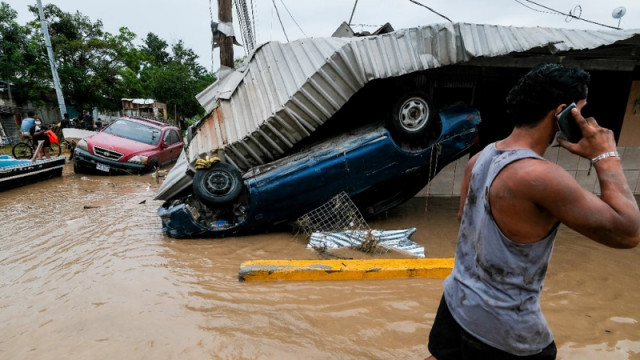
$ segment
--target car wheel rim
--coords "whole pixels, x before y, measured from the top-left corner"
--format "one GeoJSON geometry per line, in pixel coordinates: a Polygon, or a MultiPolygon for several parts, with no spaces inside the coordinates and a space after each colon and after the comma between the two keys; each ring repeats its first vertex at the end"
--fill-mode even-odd
{"type": "Polygon", "coordinates": [[[231,174],[225,171],[216,170],[210,173],[205,180],[205,185],[208,191],[212,194],[218,196],[223,196],[231,192],[234,186],[233,178],[231,174]]]}
{"type": "Polygon", "coordinates": [[[421,130],[427,123],[429,116],[429,105],[425,100],[419,97],[411,97],[404,102],[400,108],[399,114],[400,124],[407,132],[415,132],[421,130]]]}

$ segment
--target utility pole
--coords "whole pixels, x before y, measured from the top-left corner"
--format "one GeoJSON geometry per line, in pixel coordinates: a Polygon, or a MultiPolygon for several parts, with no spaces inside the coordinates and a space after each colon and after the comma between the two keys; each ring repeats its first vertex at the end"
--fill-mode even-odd
{"type": "Polygon", "coordinates": [[[63,95],[61,88],[56,66],[52,47],[49,35],[48,28],[44,14],[43,8],[41,0],[37,0],[37,2],[41,24],[47,50],[48,56],[53,78],[53,80],[59,106],[61,118],[64,118],[64,114],[67,113],[63,95]]]}
{"type": "MultiPolygon", "coordinates": [[[[220,65],[232,68],[234,67],[233,50],[233,37],[228,36],[221,32],[219,40],[220,46],[220,65]]],[[[218,0],[218,18],[220,23],[225,23],[232,24],[232,0],[218,0]]]]}

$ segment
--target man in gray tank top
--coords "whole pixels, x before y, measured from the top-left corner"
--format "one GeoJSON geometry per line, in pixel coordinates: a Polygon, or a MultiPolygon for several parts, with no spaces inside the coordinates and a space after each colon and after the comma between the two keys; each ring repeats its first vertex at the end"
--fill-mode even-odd
{"type": "Polygon", "coordinates": [[[444,282],[444,293],[429,338],[430,359],[556,359],[556,349],[551,332],[539,306],[539,298],[558,226],[562,223],[589,238],[613,248],[634,248],[640,241],[640,214],[637,203],[626,181],[612,131],[599,126],[594,118],[584,118],[579,112],[586,103],[589,74],[582,70],[557,64],[544,64],[533,69],[523,77],[507,96],[507,114],[514,122],[514,129],[507,138],[491,144],[470,159],[463,178],[459,215],[461,221],[453,272],[444,282]],[[573,153],[590,160],[596,171],[601,191],[600,197],[584,190],[570,174],[556,164],[545,160],[542,156],[559,129],[557,115],[572,102],[578,106],[570,112],[569,120],[577,123],[583,138],[573,143],[563,138],[557,139],[560,145],[573,153]]]}

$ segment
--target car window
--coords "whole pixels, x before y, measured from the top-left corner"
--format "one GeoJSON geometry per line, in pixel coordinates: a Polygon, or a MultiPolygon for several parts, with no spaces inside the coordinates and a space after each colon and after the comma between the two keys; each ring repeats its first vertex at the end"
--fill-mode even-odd
{"type": "Polygon", "coordinates": [[[122,119],[121,118],[107,127],[103,132],[128,139],[151,145],[157,145],[159,142],[161,134],[161,130],[147,125],[122,119]]]}
{"type": "Polygon", "coordinates": [[[164,142],[168,145],[172,145],[178,143],[180,140],[178,135],[176,131],[174,130],[168,130],[165,134],[164,138],[164,142]]]}
{"type": "Polygon", "coordinates": [[[171,133],[172,142],[173,144],[177,143],[181,141],[179,136],[177,132],[174,130],[172,130],[171,133]]]}

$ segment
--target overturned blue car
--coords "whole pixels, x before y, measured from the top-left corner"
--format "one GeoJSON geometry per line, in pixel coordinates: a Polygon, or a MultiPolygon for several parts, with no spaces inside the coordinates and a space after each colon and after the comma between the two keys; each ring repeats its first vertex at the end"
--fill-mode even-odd
{"type": "Polygon", "coordinates": [[[207,168],[195,171],[190,187],[161,206],[157,213],[162,218],[163,233],[174,238],[215,237],[233,236],[288,227],[299,217],[321,205],[337,194],[345,191],[366,218],[392,208],[408,200],[421,190],[443,167],[469,152],[477,136],[477,126],[481,120],[478,110],[464,106],[457,106],[441,112],[431,120],[430,131],[436,131],[439,135],[420,145],[397,137],[381,124],[361,127],[324,140],[275,161],[251,168],[243,173],[231,164],[224,162],[215,162],[207,168]]]}

